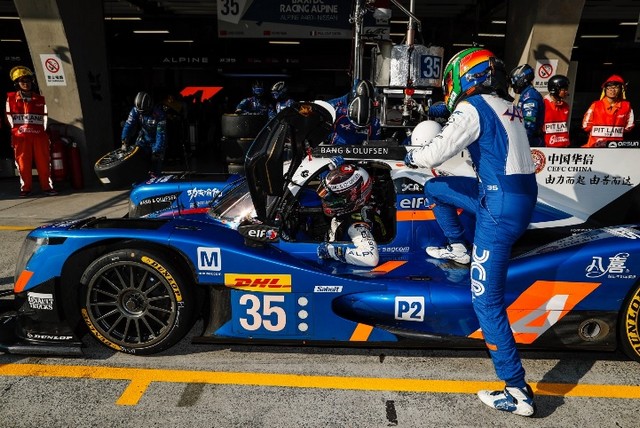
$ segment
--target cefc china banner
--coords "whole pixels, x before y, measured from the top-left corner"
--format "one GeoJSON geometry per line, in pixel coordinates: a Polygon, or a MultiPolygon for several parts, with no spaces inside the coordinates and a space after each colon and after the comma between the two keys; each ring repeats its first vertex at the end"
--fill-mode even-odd
{"type": "Polygon", "coordinates": [[[341,0],[217,0],[218,30],[218,36],[222,38],[341,38],[351,39],[352,35],[352,26],[349,22],[349,17],[352,10],[352,2],[341,0]]]}

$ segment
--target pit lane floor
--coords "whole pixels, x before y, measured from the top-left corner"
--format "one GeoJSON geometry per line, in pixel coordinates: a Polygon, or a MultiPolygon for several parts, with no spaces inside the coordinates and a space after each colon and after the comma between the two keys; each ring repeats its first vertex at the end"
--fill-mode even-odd
{"type": "MultiPolygon", "coordinates": [[[[139,357],[115,353],[85,336],[85,357],[74,359],[0,355],[0,419],[6,427],[67,426],[100,426],[295,427],[456,426],[637,427],[640,411],[640,365],[617,354],[523,352],[524,365],[537,397],[538,413],[535,419],[527,419],[487,409],[475,396],[476,390],[500,388],[486,353],[481,351],[413,350],[360,350],[333,348],[298,348],[192,345],[189,339],[201,331],[202,325],[196,325],[188,337],[170,350],[151,357],[139,357]]],[[[57,219],[85,217],[89,215],[120,217],[127,211],[127,191],[104,191],[100,188],[72,191],[66,188],[58,197],[17,198],[17,179],[0,179],[0,289],[11,289],[14,265],[23,238],[31,228],[57,219]]]]}

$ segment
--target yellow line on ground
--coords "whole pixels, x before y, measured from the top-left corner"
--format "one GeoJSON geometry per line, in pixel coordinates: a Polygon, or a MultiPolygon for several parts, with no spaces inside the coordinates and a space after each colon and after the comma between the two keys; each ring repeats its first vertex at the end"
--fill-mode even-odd
{"type": "MultiPolygon", "coordinates": [[[[131,380],[116,403],[120,405],[136,405],[151,382],[186,383],[238,385],[351,390],[414,392],[421,393],[442,393],[473,394],[482,389],[500,389],[504,386],[501,382],[388,378],[347,377],[288,374],[175,370],[87,366],[20,364],[0,364],[0,376],[20,376],[74,378],[112,380],[131,380]]],[[[640,399],[640,386],[548,383],[531,384],[535,393],[540,395],[629,399],[640,399]]]]}
{"type": "Polygon", "coordinates": [[[6,226],[0,225],[0,231],[24,231],[31,230],[37,228],[37,226],[6,226]]]}

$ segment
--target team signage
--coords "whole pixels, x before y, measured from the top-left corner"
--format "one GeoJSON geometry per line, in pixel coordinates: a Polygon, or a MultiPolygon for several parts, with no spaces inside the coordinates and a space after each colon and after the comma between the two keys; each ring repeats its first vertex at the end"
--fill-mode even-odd
{"type": "Polygon", "coordinates": [[[385,146],[372,144],[370,145],[344,145],[340,146],[334,145],[322,145],[315,148],[311,155],[315,157],[326,157],[341,156],[356,159],[370,159],[372,158],[388,160],[403,160],[406,155],[407,151],[405,147],[397,146],[385,146]]]}

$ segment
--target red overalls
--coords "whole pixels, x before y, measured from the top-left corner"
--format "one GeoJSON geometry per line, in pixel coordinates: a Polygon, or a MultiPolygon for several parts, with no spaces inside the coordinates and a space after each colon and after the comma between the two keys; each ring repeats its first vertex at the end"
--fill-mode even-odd
{"type": "Polygon", "coordinates": [[[545,111],[543,127],[544,138],[546,147],[568,147],[570,144],[568,128],[569,106],[564,100],[557,101],[548,94],[544,98],[545,111]]]}
{"type": "Polygon", "coordinates": [[[590,133],[588,141],[583,147],[606,147],[608,141],[622,141],[624,132],[632,131],[634,124],[634,115],[629,101],[621,100],[610,104],[607,97],[593,102],[585,114],[583,118],[582,126],[584,130],[590,133]]]}
{"type": "Polygon", "coordinates": [[[45,130],[47,123],[47,109],[44,97],[32,91],[30,99],[24,99],[21,91],[7,93],[6,112],[11,129],[12,139],[12,146],[14,150],[15,159],[19,172],[21,184],[21,191],[28,192],[32,190],[32,163],[35,162],[42,191],[47,191],[53,188],[50,176],[50,156],[49,139],[45,130]]]}

